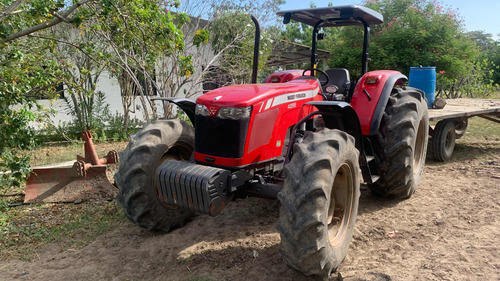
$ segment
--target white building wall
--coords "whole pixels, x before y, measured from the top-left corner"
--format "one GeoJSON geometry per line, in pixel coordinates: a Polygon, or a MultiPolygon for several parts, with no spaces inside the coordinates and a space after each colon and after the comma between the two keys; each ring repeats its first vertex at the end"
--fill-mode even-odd
{"type": "MultiPolygon", "coordinates": [[[[209,44],[205,44],[198,50],[192,49],[198,53],[192,55],[192,60],[195,68],[195,72],[191,77],[192,82],[188,83],[182,87],[177,97],[184,97],[184,92],[195,93],[189,98],[194,100],[198,97],[203,94],[203,90],[201,80],[197,84],[193,83],[199,78],[203,71],[212,60],[214,55],[209,44]]],[[[99,78],[96,91],[102,91],[105,95],[105,102],[109,105],[110,113],[114,114],[118,113],[124,115],[120,86],[116,78],[110,77],[109,73],[104,71],[99,78]]],[[[71,122],[72,116],[68,114],[68,108],[65,99],[60,99],[56,100],[37,100],[42,105],[55,110],[56,114],[52,117],[50,121],[53,125],[57,125],[63,122],[71,122]]],[[[144,120],[143,107],[139,96],[137,96],[131,108],[130,118],[136,118],[140,120],[144,120]]],[[[163,116],[163,109],[162,102],[156,101],[159,116],[163,116]]],[[[38,129],[42,128],[43,124],[33,125],[38,129]]],[[[69,97],[69,93],[66,92],[64,96],[69,97]]],[[[152,113],[150,107],[148,112],[152,113]]]]}

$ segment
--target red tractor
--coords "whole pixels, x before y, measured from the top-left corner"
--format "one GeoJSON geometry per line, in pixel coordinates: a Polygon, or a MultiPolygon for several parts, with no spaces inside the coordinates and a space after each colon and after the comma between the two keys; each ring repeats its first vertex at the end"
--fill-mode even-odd
{"type": "MultiPolygon", "coordinates": [[[[428,137],[428,121],[427,104],[422,91],[402,86],[407,77],[396,71],[384,70],[367,72],[369,32],[370,25],[383,23],[383,15],[362,6],[342,6],[278,12],[285,24],[292,20],[313,26],[311,61],[311,69],[279,72],[270,76],[265,84],[256,84],[256,62],[253,71],[253,84],[235,85],[219,88],[200,96],[195,102],[185,99],[163,99],[176,104],[186,112],[194,126],[180,120],[163,120],[147,125],[132,137],[127,147],[121,154],[120,168],[114,179],[119,187],[118,201],[131,221],[146,229],[167,231],[184,225],[187,219],[197,213],[216,215],[234,198],[252,196],[280,199],[281,205],[277,229],[281,235],[280,251],[289,266],[308,275],[327,276],[337,269],[347,253],[357,215],[361,178],[374,192],[388,197],[409,198],[415,191],[421,176],[425,160],[428,137]],[[364,43],[362,59],[362,77],[356,82],[350,82],[347,69],[329,69],[325,71],[317,69],[317,40],[322,38],[321,28],[361,24],[364,28],[364,43]]],[[[258,54],[258,34],[255,53],[258,54]]]]}

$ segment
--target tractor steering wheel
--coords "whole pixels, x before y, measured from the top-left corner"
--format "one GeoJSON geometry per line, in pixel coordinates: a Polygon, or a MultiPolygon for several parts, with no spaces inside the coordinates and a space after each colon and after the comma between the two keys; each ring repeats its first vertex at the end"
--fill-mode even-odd
{"type": "MultiPolygon", "coordinates": [[[[305,73],[307,71],[312,71],[310,72],[314,71],[312,70],[320,72],[326,79],[326,81],[320,81],[321,86],[323,86],[327,85],[329,81],[329,77],[327,73],[319,69],[315,68],[308,68],[303,71],[302,76],[306,76],[305,73]]],[[[318,79],[319,81],[319,78],[318,79]]]]}

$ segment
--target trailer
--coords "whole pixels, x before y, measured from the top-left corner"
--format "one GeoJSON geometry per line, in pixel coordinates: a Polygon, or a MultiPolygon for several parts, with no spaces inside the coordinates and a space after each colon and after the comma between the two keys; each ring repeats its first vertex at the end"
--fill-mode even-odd
{"type": "Polygon", "coordinates": [[[438,121],[435,126],[429,125],[430,144],[432,153],[435,159],[439,161],[446,162],[451,158],[455,144],[455,140],[460,138],[465,134],[468,124],[468,119],[472,117],[477,116],[495,122],[500,123],[500,99],[482,99],[460,98],[446,100],[447,103],[443,109],[428,109],[429,121],[438,121]]]}

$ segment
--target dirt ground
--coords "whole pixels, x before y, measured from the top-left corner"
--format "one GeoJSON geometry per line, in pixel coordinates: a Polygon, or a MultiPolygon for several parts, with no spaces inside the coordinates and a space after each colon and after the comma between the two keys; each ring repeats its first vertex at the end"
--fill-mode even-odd
{"type": "MultiPolygon", "coordinates": [[[[484,145],[458,145],[452,162],[443,165],[428,159],[422,180],[415,195],[411,199],[399,202],[375,197],[363,185],[358,218],[353,239],[347,258],[338,271],[344,280],[500,280],[500,142],[498,138],[484,145]]],[[[129,224],[118,227],[80,249],[63,250],[59,244],[47,245],[38,250],[39,258],[32,262],[14,260],[0,261],[0,280],[9,280],[312,280],[286,267],[278,251],[280,239],[275,227],[279,212],[279,204],[275,201],[253,198],[233,202],[216,218],[202,215],[196,217],[184,227],[167,234],[150,232],[129,224]]],[[[329,280],[337,280],[337,276],[332,276],[329,280]]]]}

